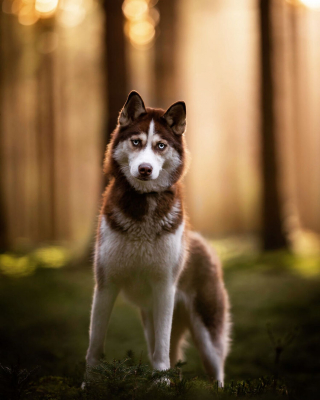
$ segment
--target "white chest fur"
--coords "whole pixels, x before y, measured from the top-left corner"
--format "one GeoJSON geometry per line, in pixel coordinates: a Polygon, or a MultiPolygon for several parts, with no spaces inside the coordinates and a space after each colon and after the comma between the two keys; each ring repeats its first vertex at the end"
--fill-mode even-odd
{"type": "MultiPolygon", "coordinates": [[[[100,241],[96,249],[99,267],[103,269],[103,274],[106,280],[110,279],[119,285],[127,296],[133,301],[139,304],[148,297],[153,281],[165,280],[169,279],[176,280],[183,261],[183,238],[184,224],[183,222],[173,234],[163,231],[160,235],[157,229],[161,227],[152,226],[152,221],[134,222],[128,218],[122,222],[128,224],[127,228],[127,232],[119,232],[111,228],[107,222],[105,216],[102,216],[100,223],[100,241]]],[[[119,218],[126,218],[119,214],[119,218]]]]}

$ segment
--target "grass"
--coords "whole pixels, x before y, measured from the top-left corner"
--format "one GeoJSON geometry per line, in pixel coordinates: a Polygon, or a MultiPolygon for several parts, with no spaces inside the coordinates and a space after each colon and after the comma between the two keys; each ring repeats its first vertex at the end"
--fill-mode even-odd
{"type": "Polygon", "coordinates": [[[198,399],[239,397],[268,398],[286,397],[300,399],[317,399],[320,376],[320,351],[319,338],[320,316],[320,257],[299,257],[286,253],[273,253],[262,255],[238,256],[225,261],[225,280],[231,299],[233,320],[232,349],[226,365],[226,388],[222,391],[206,378],[198,354],[191,343],[186,350],[186,365],[180,367],[183,372],[183,380],[178,379],[179,370],[168,371],[172,385],[151,384],[156,377],[148,366],[147,351],[138,312],[119,297],[111,319],[105,351],[106,359],[100,370],[95,371],[97,378],[96,384],[83,391],[79,388],[84,373],[84,358],[88,342],[88,329],[93,283],[91,266],[52,268],[35,262],[33,256],[32,273],[28,275],[25,264],[22,274],[0,275],[0,389],[0,399],[88,399],[115,398],[123,399],[168,398],[198,399]],[[133,350],[136,357],[124,361],[128,350],[133,350]]]}

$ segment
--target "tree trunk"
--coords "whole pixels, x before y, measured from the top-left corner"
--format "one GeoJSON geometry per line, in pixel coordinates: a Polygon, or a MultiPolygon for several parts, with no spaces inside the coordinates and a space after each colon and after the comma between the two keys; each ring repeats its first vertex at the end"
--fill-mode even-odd
{"type": "Polygon", "coordinates": [[[162,0],[157,4],[160,14],[159,35],[155,43],[155,68],[156,72],[155,87],[155,95],[156,105],[166,109],[169,105],[178,100],[176,97],[177,89],[176,65],[177,43],[177,33],[179,21],[178,0],[162,0]]]}
{"type": "Polygon", "coordinates": [[[281,212],[280,195],[278,175],[275,131],[274,104],[274,93],[272,69],[272,52],[273,54],[272,42],[271,0],[259,0],[259,7],[261,47],[261,120],[262,124],[261,128],[262,138],[261,144],[262,152],[262,181],[263,185],[262,194],[262,237],[264,250],[273,250],[288,247],[288,242],[283,227],[281,212]]]}
{"type": "MultiPolygon", "coordinates": [[[[125,102],[128,95],[128,86],[126,54],[126,46],[124,32],[124,18],[122,10],[122,0],[104,0],[103,5],[105,17],[104,57],[105,79],[105,86],[106,124],[104,133],[104,143],[102,153],[102,157],[104,154],[105,146],[109,143],[111,134],[117,124],[119,113],[125,102]]],[[[85,262],[92,259],[92,246],[93,240],[90,240],[88,247],[81,258],[77,262],[85,262]]],[[[108,182],[108,178],[103,179],[103,191],[108,182]]]]}
{"type": "MultiPolygon", "coordinates": [[[[56,240],[56,197],[55,193],[56,189],[55,180],[55,136],[56,132],[55,121],[54,96],[54,53],[42,54],[38,70],[38,94],[37,92],[38,105],[37,138],[40,188],[39,193],[39,215],[40,213],[39,223],[40,241],[56,240]]],[[[38,35],[40,35],[53,30],[54,23],[53,19],[39,21],[38,28],[38,35]]]]}
{"type": "Polygon", "coordinates": [[[124,17],[122,11],[122,0],[104,0],[104,7],[106,19],[105,40],[106,91],[107,105],[107,116],[108,120],[105,137],[107,143],[109,142],[111,133],[116,126],[119,113],[124,104],[128,94],[127,81],[127,69],[125,45],[124,26],[124,17]]]}
{"type": "MultiPolygon", "coordinates": [[[[3,131],[2,116],[2,112],[0,112],[0,253],[6,250],[8,246],[7,228],[5,212],[4,207],[4,172],[3,153],[4,149],[3,140],[3,131]]],[[[3,93],[2,89],[3,85],[3,62],[2,58],[4,53],[3,48],[5,44],[2,34],[5,27],[3,25],[3,14],[0,9],[0,110],[2,110],[3,98],[3,93]]]]}

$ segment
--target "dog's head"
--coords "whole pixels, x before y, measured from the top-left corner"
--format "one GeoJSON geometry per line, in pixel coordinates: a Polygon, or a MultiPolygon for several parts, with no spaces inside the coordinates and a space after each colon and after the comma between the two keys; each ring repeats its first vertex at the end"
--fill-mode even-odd
{"type": "Polygon", "coordinates": [[[105,165],[105,172],[113,176],[124,175],[133,188],[140,192],[162,191],[174,184],[181,178],[184,169],[186,152],[183,135],[186,127],[186,107],[184,102],[176,102],[166,111],[160,109],[146,108],[140,95],[136,92],[132,91],[119,115],[118,124],[114,132],[106,154],[105,165]]]}

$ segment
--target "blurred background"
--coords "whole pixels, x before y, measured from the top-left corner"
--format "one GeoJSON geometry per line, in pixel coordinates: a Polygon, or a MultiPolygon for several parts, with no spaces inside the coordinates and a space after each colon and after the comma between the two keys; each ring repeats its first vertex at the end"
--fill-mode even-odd
{"type": "Polygon", "coordinates": [[[116,124],[116,118],[130,90],[138,90],[148,106],[167,108],[172,102],[182,99],[187,103],[188,119],[187,142],[193,158],[186,180],[187,204],[193,227],[207,235],[218,238],[233,235],[260,235],[268,248],[283,245],[285,235],[292,248],[303,247],[302,241],[319,248],[320,218],[320,115],[318,108],[320,97],[320,0],[273,0],[271,4],[252,0],[125,0],[13,0],[3,0],[1,17],[1,154],[1,249],[30,248],[48,243],[60,243],[80,253],[87,247],[93,235],[103,183],[101,166],[104,149],[116,124]]]}
{"type": "MultiPolygon", "coordinates": [[[[90,259],[104,182],[102,167],[104,149],[116,124],[118,114],[131,89],[138,90],[148,106],[167,108],[175,101],[184,100],[187,106],[187,141],[192,160],[185,182],[187,207],[192,226],[207,236],[217,248],[226,265],[226,278],[235,314],[235,349],[229,365],[229,376],[238,378],[265,372],[263,361],[257,361],[265,339],[263,327],[267,320],[275,321],[282,333],[289,326],[302,326],[309,344],[304,354],[315,354],[315,312],[315,304],[320,304],[319,283],[320,261],[320,0],[8,0],[1,0],[0,25],[0,269],[1,303],[3,309],[0,356],[11,361],[11,349],[36,363],[45,364],[49,372],[64,371],[61,360],[68,354],[70,360],[83,358],[86,346],[92,281],[90,259]],[[248,331],[257,333],[259,351],[250,355],[244,343],[248,331]],[[71,338],[66,350],[60,350],[54,332],[71,338]],[[47,342],[35,344],[38,330],[48,333],[47,342]],[[74,343],[74,325],[79,326],[79,343],[74,343]],[[242,367],[245,353],[248,357],[247,367],[242,367]],[[72,263],[73,269],[56,269],[72,263]],[[75,319],[64,325],[72,313],[75,319]]],[[[129,347],[145,349],[138,318],[120,301],[111,330],[110,353],[118,357],[126,339],[129,347]],[[138,343],[121,337],[120,327],[131,319],[136,317],[138,343]]],[[[293,358],[287,363],[301,372],[301,363],[293,358]]],[[[308,366],[319,374],[319,363],[313,365],[308,358],[308,366]]],[[[199,363],[191,361],[192,368],[201,368],[199,363]]]]}

